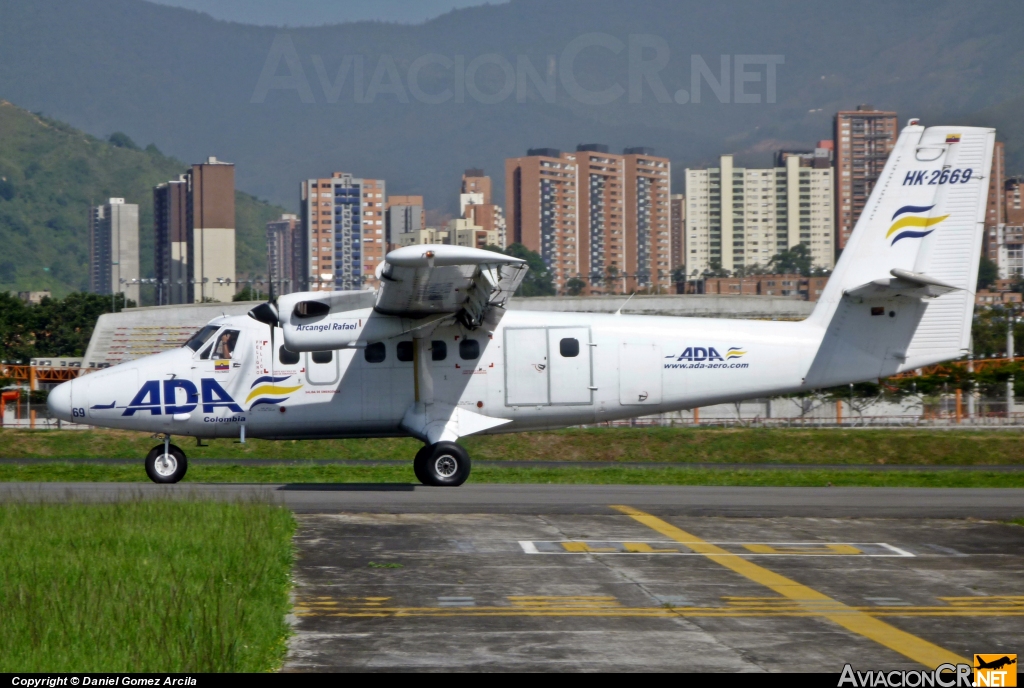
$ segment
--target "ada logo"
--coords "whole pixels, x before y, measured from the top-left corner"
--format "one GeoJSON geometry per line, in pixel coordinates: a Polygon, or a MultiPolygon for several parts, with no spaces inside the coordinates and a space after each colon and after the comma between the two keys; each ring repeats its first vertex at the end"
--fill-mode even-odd
{"type": "Polygon", "coordinates": [[[675,359],[678,361],[718,361],[730,360],[740,358],[748,352],[741,347],[730,347],[727,351],[724,357],[713,347],[686,347],[678,357],[675,354],[664,357],[670,359],[675,359]]]}
{"type": "MultiPolygon", "coordinates": [[[[180,379],[163,380],[161,401],[161,381],[153,380],[145,382],[137,394],[124,411],[123,416],[134,416],[136,412],[146,411],[155,416],[163,414],[170,415],[181,413],[190,413],[196,409],[201,395],[192,381],[180,379]],[[184,392],[185,404],[177,406],[177,392],[180,388],[184,392]]],[[[225,407],[238,414],[244,412],[222,386],[214,378],[203,378],[201,381],[202,413],[213,413],[216,408],[225,407]]]]}
{"type": "Polygon", "coordinates": [[[907,205],[898,209],[891,218],[893,222],[886,234],[886,240],[892,238],[890,246],[906,238],[923,238],[935,231],[935,226],[948,218],[948,214],[935,217],[924,215],[933,209],[936,205],[926,206],[917,206],[907,205]]]}
{"type": "Polygon", "coordinates": [[[1005,687],[1017,686],[1017,654],[975,654],[973,666],[975,675],[973,685],[977,687],[988,687],[992,686],[1005,687]]]}

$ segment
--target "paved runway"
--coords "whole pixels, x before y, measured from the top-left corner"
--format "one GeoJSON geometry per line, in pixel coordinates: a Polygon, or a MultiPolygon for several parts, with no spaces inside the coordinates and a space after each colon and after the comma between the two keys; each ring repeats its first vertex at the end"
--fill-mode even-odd
{"type": "Polygon", "coordinates": [[[1018,653],[1024,628],[1024,527],[964,520],[682,517],[618,506],[600,515],[563,513],[527,514],[346,513],[299,515],[294,624],[286,671],[414,670],[647,671],[817,671],[838,673],[848,661],[857,670],[917,669],[969,660],[974,653],[1018,653]]]}
{"type": "Polygon", "coordinates": [[[161,498],[261,499],[285,504],[297,512],[294,630],[285,670],[544,670],[820,671],[838,673],[848,661],[858,670],[914,669],[967,659],[974,653],[1018,653],[1024,632],[1024,528],[994,520],[1024,517],[1024,489],[784,488],[470,484],[453,490],[400,484],[269,485],[34,483],[0,483],[0,500],[85,501],[161,498]]]}
{"type": "Polygon", "coordinates": [[[305,484],[277,485],[199,484],[157,485],[150,483],[0,483],[0,502],[19,499],[58,501],[104,501],[139,498],[265,499],[280,502],[301,513],[358,512],[399,513],[594,514],[609,514],[608,504],[626,504],[681,516],[808,517],[956,518],[1008,519],[1024,517],[1024,489],[852,488],[719,487],[598,485],[468,484],[458,488],[433,488],[410,484],[305,484]]]}

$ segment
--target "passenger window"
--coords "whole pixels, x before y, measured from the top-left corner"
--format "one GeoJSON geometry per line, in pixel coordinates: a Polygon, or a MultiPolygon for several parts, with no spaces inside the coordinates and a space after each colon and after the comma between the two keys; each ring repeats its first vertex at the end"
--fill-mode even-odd
{"type": "Polygon", "coordinates": [[[386,358],[386,348],[384,343],[379,342],[369,344],[365,349],[364,354],[365,360],[370,363],[378,363],[383,362],[386,358]]]}
{"type": "Polygon", "coordinates": [[[442,341],[432,341],[431,343],[432,361],[442,361],[446,359],[447,355],[447,349],[446,342],[442,341]]]}
{"type": "Polygon", "coordinates": [[[396,351],[398,360],[404,362],[410,362],[414,360],[414,343],[411,341],[402,341],[397,344],[397,351],[396,351]]]}
{"type": "Polygon", "coordinates": [[[294,365],[299,363],[300,358],[300,354],[286,349],[283,345],[279,349],[279,360],[281,364],[288,365],[294,365]]]}
{"type": "Polygon", "coordinates": [[[564,338],[560,340],[559,350],[562,357],[578,357],[580,349],[578,340],[574,338],[564,338]]]}
{"type": "Polygon", "coordinates": [[[322,364],[331,363],[333,359],[333,351],[319,351],[311,353],[312,363],[322,364]]]}
{"type": "Polygon", "coordinates": [[[464,339],[460,342],[459,349],[460,357],[464,360],[474,360],[479,358],[480,354],[480,348],[478,340],[468,339],[464,339]]]}

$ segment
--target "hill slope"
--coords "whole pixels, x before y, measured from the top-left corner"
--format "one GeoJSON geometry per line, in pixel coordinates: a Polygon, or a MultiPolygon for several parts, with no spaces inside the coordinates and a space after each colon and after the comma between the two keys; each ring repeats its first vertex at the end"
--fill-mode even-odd
{"type": "MultiPolygon", "coordinates": [[[[140,256],[142,277],[153,277],[153,224],[152,187],[185,171],[186,164],[162,154],[153,146],[140,150],[101,141],[66,124],[27,112],[5,101],[0,101],[0,247],[0,290],[51,289],[57,297],[88,287],[88,206],[111,197],[121,197],[140,206],[140,256]]],[[[265,223],[284,211],[247,194],[236,191],[237,267],[239,274],[266,274],[265,223]]]]}
{"type": "MultiPolygon", "coordinates": [[[[389,192],[424,194],[429,208],[453,210],[462,169],[481,166],[495,178],[497,196],[503,197],[503,159],[543,145],[569,149],[581,142],[601,141],[613,146],[652,146],[680,167],[701,164],[724,152],[765,151],[829,136],[833,111],[866,102],[929,122],[956,120],[1023,95],[1024,47],[1018,36],[1024,21],[1024,4],[1016,0],[907,0],[896,4],[880,0],[778,0],[768,3],[715,3],[704,0],[526,0],[454,11],[417,27],[369,22],[299,29],[248,26],[138,0],[6,0],[0,4],[0,96],[102,136],[120,130],[189,161],[212,155],[238,163],[238,186],[295,209],[299,180],[340,170],[387,179],[389,192]],[[751,66],[761,80],[745,84],[745,92],[762,95],[762,104],[736,103],[735,57],[764,54],[785,60],[778,68],[777,103],[767,103],[766,69],[751,66]],[[676,103],[676,94],[692,91],[691,55],[700,56],[718,79],[721,55],[731,59],[729,102],[719,102],[705,83],[701,102],[676,103]],[[657,60],[658,46],[666,49],[660,96],[648,82],[632,79],[639,90],[630,96],[630,53],[648,62],[657,60]],[[622,95],[605,104],[589,104],[571,92],[563,74],[591,93],[618,86],[622,95]],[[448,101],[431,104],[415,96],[408,75],[421,66],[419,85],[428,96],[452,92],[448,101]],[[261,77],[293,77],[292,88],[260,89],[261,77]],[[551,75],[556,83],[554,98],[544,98],[535,84],[551,75]],[[508,93],[501,60],[521,84],[508,93]]],[[[1024,169],[1019,155],[1010,167],[1024,169]]]]}

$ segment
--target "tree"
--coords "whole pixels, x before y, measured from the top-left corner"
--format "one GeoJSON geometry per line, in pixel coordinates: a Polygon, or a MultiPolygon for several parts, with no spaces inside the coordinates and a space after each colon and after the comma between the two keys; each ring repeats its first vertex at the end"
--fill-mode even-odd
{"type": "Polygon", "coordinates": [[[268,293],[259,291],[251,285],[248,285],[233,296],[231,300],[235,302],[248,301],[264,300],[268,295],[268,293]]]}
{"type": "Polygon", "coordinates": [[[512,243],[504,250],[492,245],[486,246],[485,249],[522,259],[527,262],[528,271],[516,294],[523,297],[556,295],[556,292],[550,270],[539,254],[530,250],[520,243],[512,243]]]}
{"type": "Polygon", "coordinates": [[[686,265],[679,265],[671,270],[671,278],[673,283],[677,284],[685,282],[687,280],[686,265]]]}
{"type": "Polygon", "coordinates": [[[566,282],[566,293],[571,296],[579,296],[584,288],[586,287],[586,282],[578,277],[573,277],[566,282]]]}
{"type": "MultiPolygon", "coordinates": [[[[83,356],[99,316],[111,311],[111,299],[109,295],[104,295],[75,292],[62,299],[45,298],[37,305],[29,305],[7,293],[0,293],[0,358],[7,360],[25,360],[39,356],[83,356]]],[[[135,305],[133,301],[125,302],[124,294],[117,294],[113,300],[117,312],[135,305]]]]}
{"type": "Polygon", "coordinates": [[[730,271],[723,269],[720,259],[711,259],[709,262],[709,267],[705,272],[703,276],[706,277],[719,277],[724,278],[730,276],[730,271]]]}
{"type": "Polygon", "coordinates": [[[998,267],[996,263],[982,255],[980,262],[977,281],[977,290],[985,289],[992,285],[998,278],[998,267]]]}
{"type": "Polygon", "coordinates": [[[810,252],[809,248],[803,244],[796,244],[788,250],[778,253],[769,261],[769,264],[777,273],[786,274],[796,273],[807,276],[811,275],[812,271],[812,266],[810,252]]]}
{"type": "Polygon", "coordinates": [[[126,134],[122,132],[115,132],[108,137],[108,141],[114,146],[121,148],[124,148],[132,150],[139,150],[138,145],[126,134]]]}

